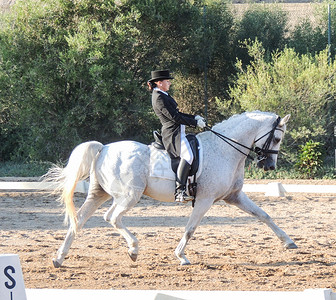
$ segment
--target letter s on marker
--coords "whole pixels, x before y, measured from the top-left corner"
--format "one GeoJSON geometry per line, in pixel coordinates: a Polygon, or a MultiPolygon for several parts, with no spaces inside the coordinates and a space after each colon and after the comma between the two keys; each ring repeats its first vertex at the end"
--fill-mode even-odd
{"type": "Polygon", "coordinates": [[[4,272],[5,276],[12,282],[5,282],[5,284],[6,288],[11,289],[12,289],[16,286],[16,282],[14,278],[8,273],[9,269],[12,273],[15,273],[15,271],[14,267],[10,266],[7,266],[4,270],[4,272]]]}

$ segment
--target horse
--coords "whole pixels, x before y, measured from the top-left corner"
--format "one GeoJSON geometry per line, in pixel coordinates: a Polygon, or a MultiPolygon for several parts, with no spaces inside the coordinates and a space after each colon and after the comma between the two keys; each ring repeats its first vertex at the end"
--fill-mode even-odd
{"type": "MultiPolygon", "coordinates": [[[[175,177],[169,163],[170,159],[165,150],[157,150],[152,146],[129,140],[116,142],[104,145],[96,141],[91,141],[80,144],[73,150],[68,160],[67,165],[63,168],[56,165],[49,169],[43,180],[57,182],[56,192],[60,193],[59,199],[65,207],[65,220],[70,221],[70,225],[63,243],[57,252],[57,256],[53,260],[53,265],[57,268],[61,266],[69,250],[77,232],[101,205],[108,200],[112,199],[112,205],[104,215],[104,219],[112,225],[127,241],[129,257],[135,262],[138,256],[138,240],[125,226],[122,221],[123,216],[138,203],[143,194],[162,202],[174,202],[175,177]],[[89,179],[89,185],[86,200],[77,212],[73,200],[74,191],[78,181],[89,179]],[[158,162],[163,176],[153,175],[154,164],[158,162]]],[[[253,202],[242,190],[244,179],[244,170],[245,162],[251,150],[257,149],[258,159],[257,167],[262,168],[266,171],[275,169],[281,142],[284,136],[290,115],[280,118],[275,113],[255,111],[235,115],[196,135],[199,142],[200,154],[200,169],[197,175],[197,192],[193,209],[188,221],[183,235],[175,250],[175,254],[179,260],[181,265],[187,265],[191,263],[184,253],[186,246],[202,219],[213,203],[222,200],[237,207],[268,225],[283,244],[285,249],[293,249],[298,248],[293,240],[281,229],[274,222],[270,216],[253,202]]]]}

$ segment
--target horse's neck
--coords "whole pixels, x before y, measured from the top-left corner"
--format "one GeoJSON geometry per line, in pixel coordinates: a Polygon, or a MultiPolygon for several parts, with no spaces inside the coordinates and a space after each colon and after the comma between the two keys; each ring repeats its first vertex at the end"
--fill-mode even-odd
{"type": "Polygon", "coordinates": [[[260,126],[260,122],[258,120],[250,119],[243,119],[231,124],[222,124],[225,125],[221,127],[219,132],[224,135],[248,147],[252,146],[257,134],[258,134],[260,126]]]}

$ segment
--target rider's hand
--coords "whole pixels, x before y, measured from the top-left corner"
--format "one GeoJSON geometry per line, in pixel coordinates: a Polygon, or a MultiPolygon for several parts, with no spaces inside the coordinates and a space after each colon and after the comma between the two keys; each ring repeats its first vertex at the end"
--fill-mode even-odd
{"type": "Polygon", "coordinates": [[[201,118],[197,120],[197,126],[201,128],[205,128],[206,126],[206,124],[205,119],[201,118]]]}
{"type": "Polygon", "coordinates": [[[197,121],[200,119],[204,119],[202,116],[198,115],[196,115],[195,118],[196,122],[197,121]]]}

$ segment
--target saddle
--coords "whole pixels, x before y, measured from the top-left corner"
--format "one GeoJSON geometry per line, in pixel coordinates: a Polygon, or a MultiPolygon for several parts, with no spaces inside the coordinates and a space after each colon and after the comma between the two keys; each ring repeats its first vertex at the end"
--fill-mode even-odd
{"type": "MultiPolygon", "coordinates": [[[[199,168],[200,160],[199,148],[199,144],[198,139],[197,139],[195,134],[188,134],[186,137],[188,140],[193,153],[194,159],[191,165],[191,170],[190,168],[188,183],[188,190],[189,194],[195,197],[197,192],[196,174],[199,168]]],[[[152,145],[156,148],[160,150],[165,150],[164,146],[162,142],[162,138],[161,134],[157,131],[154,131],[153,134],[154,138],[154,142],[152,142],[152,145]]],[[[181,158],[174,158],[172,159],[171,160],[171,167],[174,173],[176,174],[180,159],[181,158]]],[[[194,206],[194,202],[193,200],[193,204],[194,206]]]]}
{"type": "MultiPolygon", "coordinates": [[[[196,137],[197,136],[193,134],[189,134],[185,137],[187,138],[193,153],[194,159],[192,163],[190,173],[189,171],[189,176],[193,176],[197,173],[199,166],[199,143],[196,137]]],[[[165,150],[164,146],[162,142],[162,138],[161,134],[157,131],[153,131],[154,141],[152,144],[154,147],[160,150],[165,150]]],[[[177,159],[172,159],[171,166],[174,172],[176,174],[180,159],[179,158],[177,159]]]]}

